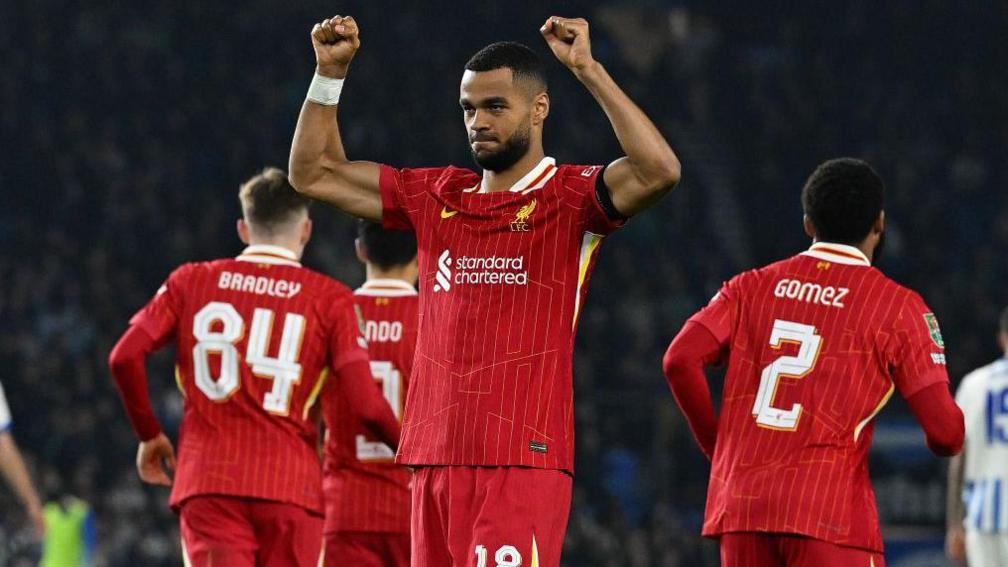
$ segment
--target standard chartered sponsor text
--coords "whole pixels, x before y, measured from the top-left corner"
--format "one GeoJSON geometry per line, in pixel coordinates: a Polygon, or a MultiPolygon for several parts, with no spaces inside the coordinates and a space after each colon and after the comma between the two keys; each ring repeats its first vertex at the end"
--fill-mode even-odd
{"type": "Polygon", "coordinates": [[[452,259],[449,251],[445,250],[439,259],[438,285],[434,291],[448,291],[452,285],[519,285],[523,286],[528,284],[528,273],[525,267],[525,256],[488,256],[484,257],[462,256],[452,259]],[[451,285],[446,285],[444,280],[450,281],[451,285]]]}

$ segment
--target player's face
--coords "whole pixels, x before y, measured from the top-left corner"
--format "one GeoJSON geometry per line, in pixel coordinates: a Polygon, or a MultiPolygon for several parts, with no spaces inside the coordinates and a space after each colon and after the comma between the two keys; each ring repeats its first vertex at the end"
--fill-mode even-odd
{"type": "Polygon", "coordinates": [[[512,70],[504,68],[485,72],[466,71],[461,82],[460,100],[473,160],[483,169],[496,172],[506,170],[512,166],[526,154],[530,145],[532,104],[527,93],[512,82],[512,70]]]}

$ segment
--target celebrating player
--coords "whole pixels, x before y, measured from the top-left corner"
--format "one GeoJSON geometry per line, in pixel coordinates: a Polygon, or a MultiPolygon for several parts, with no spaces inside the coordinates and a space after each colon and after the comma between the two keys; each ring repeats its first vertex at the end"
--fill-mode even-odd
{"type": "Polygon", "coordinates": [[[140,444],[136,462],[142,481],[172,486],[171,505],[180,515],[183,550],[192,566],[317,565],[322,548],[322,481],[317,445],[319,394],[328,420],[334,408],[326,402],[335,381],[363,422],[385,443],[396,444],[400,426],[372,379],[351,291],[334,280],[302,267],[299,260],[312,231],[307,200],[292,189],[283,171],[270,167],[244,184],[239,193],[244,218],[238,221],[238,233],[248,247],[235,259],[186,264],[174,271],[152,300],[131,319],[131,325],[110,354],[110,366],[140,444]],[[147,355],[173,341],[177,344],[176,379],[185,401],[174,484],[163,468],[175,469],[174,449],[154,416],[148,395],[144,363],[147,355]]]}
{"type": "Polygon", "coordinates": [[[576,324],[600,242],[632,215],[654,204],[679,181],[680,163],[658,130],[592,57],[587,21],[550,17],[539,30],[556,57],[575,74],[607,114],[626,156],[606,166],[558,165],[543,152],[542,137],[551,102],[541,61],[533,51],[518,43],[494,43],[477,52],[464,67],[459,102],[472,154],[483,175],[461,168],[398,169],[370,162],[347,160],[337,125],[337,104],[349,64],[360,45],[357,23],[350,17],[335,17],[315,25],[311,35],[318,65],[295,132],[290,159],[292,182],[299,191],[389,228],[416,230],[419,247],[420,328],[414,369],[407,398],[398,463],[417,467],[413,488],[412,555],[413,565],[558,566],[569,511],[573,462],[572,354],[576,324]]]}
{"type": "Polygon", "coordinates": [[[867,466],[867,455],[873,432],[873,419],[896,389],[907,400],[936,455],[957,454],[963,441],[963,417],[949,393],[943,342],[936,319],[917,293],[896,284],[871,265],[884,236],[883,182],[866,163],[851,158],[825,162],[812,173],[802,192],[805,231],[814,241],[810,249],[793,257],[732,278],[703,310],[692,317],[673,341],[664,359],[665,374],[703,452],[713,460],[703,535],[720,538],[722,566],[883,566],[882,541],[867,466]],[[720,419],[716,417],[702,367],[728,361],[720,419]]]}
{"type": "MultiPolygon", "coordinates": [[[[353,416],[348,404],[335,389],[340,406],[326,436],[323,486],[326,500],[325,550],[326,564],[331,566],[352,565],[362,567],[408,567],[410,560],[410,539],[411,473],[393,463],[394,453],[388,446],[373,439],[353,416]]],[[[412,367],[417,335],[418,295],[414,287],[417,277],[417,248],[415,236],[412,232],[383,230],[380,225],[361,220],[356,245],[358,258],[366,265],[366,282],[354,292],[354,299],[361,312],[369,345],[372,371],[397,417],[401,417],[412,367]]]]}
{"type": "Polygon", "coordinates": [[[966,417],[966,440],[962,453],[951,460],[949,468],[946,548],[950,558],[957,561],[968,560],[970,567],[996,567],[1008,565],[1008,510],[1004,507],[1008,494],[1008,308],[1001,313],[998,341],[1005,357],[970,373],[963,380],[956,393],[956,401],[966,417]]]}

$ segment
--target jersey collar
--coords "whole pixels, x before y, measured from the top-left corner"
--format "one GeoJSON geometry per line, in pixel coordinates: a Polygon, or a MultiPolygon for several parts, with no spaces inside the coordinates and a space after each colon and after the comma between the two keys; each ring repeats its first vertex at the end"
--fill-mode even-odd
{"type": "Polygon", "coordinates": [[[243,251],[236,259],[240,261],[278,265],[284,265],[298,267],[302,267],[295,253],[290,250],[279,246],[260,244],[247,246],[243,251]]]}
{"type": "MultiPolygon", "coordinates": [[[[557,170],[555,158],[546,156],[537,165],[524,176],[511,186],[509,191],[513,193],[527,194],[531,192],[542,188],[555,174],[557,170]]],[[[480,184],[465,190],[468,193],[486,193],[482,180],[480,184]]]]}
{"type": "Polygon", "coordinates": [[[405,281],[397,279],[374,278],[365,281],[363,285],[354,291],[355,295],[390,297],[413,296],[417,295],[415,288],[405,281]]]}
{"type": "Polygon", "coordinates": [[[806,251],[801,254],[808,256],[841,264],[852,265],[870,266],[872,264],[861,250],[853,246],[834,243],[816,242],[806,251]]]}

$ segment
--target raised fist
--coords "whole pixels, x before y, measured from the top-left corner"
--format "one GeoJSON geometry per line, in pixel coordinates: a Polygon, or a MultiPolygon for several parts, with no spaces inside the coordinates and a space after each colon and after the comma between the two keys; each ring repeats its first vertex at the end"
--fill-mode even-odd
{"type": "Polygon", "coordinates": [[[594,64],[591,49],[588,22],[582,18],[563,18],[552,15],[539,30],[557,58],[566,66],[575,73],[586,70],[594,64]]]}
{"type": "Polygon", "coordinates": [[[348,66],[360,46],[359,29],[353,17],[347,16],[335,16],[314,25],[311,34],[312,43],[316,56],[318,71],[322,75],[337,78],[345,77],[348,66]]]}

